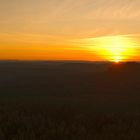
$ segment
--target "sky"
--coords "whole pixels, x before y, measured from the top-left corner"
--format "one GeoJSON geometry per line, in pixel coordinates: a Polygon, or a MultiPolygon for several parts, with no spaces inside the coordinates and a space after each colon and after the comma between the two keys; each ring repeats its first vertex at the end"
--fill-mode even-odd
{"type": "Polygon", "coordinates": [[[13,59],[20,60],[85,60],[98,61],[107,60],[134,60],[139,61],[140,59],[139,53],[140,37],[140,0],[0,0],[0,59],[4,59],[9,60],[13,59]]]}

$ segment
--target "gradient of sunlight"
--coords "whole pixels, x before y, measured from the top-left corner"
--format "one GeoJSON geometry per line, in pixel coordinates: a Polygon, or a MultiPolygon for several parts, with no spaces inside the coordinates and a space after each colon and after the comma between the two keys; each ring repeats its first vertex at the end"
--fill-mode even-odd
{"type": "Polygon", "coordinates": [[[130,60],[135,54],[137,47],[136,42],[131,38],[126,36],[120,35],[116,36],[109,36],[93,38],[89,38],[78,40],[74,43],[80,44],[79,45],[86,48],[90,51],[96,52],[102,59],[109,61],[117,62],[130,60]]]}

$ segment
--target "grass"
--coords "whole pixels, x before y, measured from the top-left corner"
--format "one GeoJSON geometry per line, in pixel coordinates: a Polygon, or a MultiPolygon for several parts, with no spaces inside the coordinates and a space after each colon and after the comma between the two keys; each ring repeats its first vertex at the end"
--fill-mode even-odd
{"type": "Polygon", "coordinates": [[[140,132],[139,134],[140,126],[140,114],[138,111],[134,113],[135,112],[129,112],[125,111],[119,112],[120,111],[105,110],[105,112],[100,112],[98,106],[98,111],[94,109],[95,103],[89,105],[87,101],[73,101],[64,100],[60,98],[52,97],[35,97],[37,98],[29,97],[24,97],[16,98],[18,97],[12,98],[0,98],[0,139],[3,140],[136,140],[140,139],[140,132]]]}

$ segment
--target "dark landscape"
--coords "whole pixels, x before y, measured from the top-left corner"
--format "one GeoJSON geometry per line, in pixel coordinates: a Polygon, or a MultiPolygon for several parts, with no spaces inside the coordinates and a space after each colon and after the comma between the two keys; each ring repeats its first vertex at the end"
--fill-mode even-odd
{"type": "Polygon", "coordinates": [[[0,140],[139,140],[140,138],[140,64],[137,62],[114,63],[104,62],[89,62],[67,61],[1,61],[0,64],[0,140]]]}

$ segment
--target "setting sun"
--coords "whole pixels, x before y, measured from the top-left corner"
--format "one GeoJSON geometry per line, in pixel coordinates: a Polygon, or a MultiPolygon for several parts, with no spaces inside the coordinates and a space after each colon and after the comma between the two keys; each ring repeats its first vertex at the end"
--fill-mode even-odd
{"type": "Polygon", "coordinates": [[[110,60],[108,61],[113,61],[117,62],[124,61],[130,58],[134,51],[134,46],[132,40],[129,39],[129,38],[122,36],[113,36],[111,37],[105,37],[100,39],[99,42],[99,47],[100,45],[102,50],[106,55],[106,59],[110,60]]]}
{"type": "Polygon", "coordinates": [[[131,58],[132,55],[134,54],[135,46],[133,42],[130,38],[123,36],[111,36],[109,37],[103,37],[95,39],[95,41],[99,47],[98,52],[98,54],[102,53],[102,56],[107,60],[116,62],[125,61],[131,58]]]}
{"type": "Polygon", "coordinates": [[[119,35],[117,36],[109,36],[93,38],[84,39],[78,40],[76,41],[77,45],[82,46],[84,48],[85,48],[91,52],[95,53],[99,56],[101,60],[111,61],[113,62],[117,62],[117,63],[122,61],[126,61],[132,59],[132,58],[135,54],[135,49],[136,51],[137,46],[134,40],[128,36],[126,35],[119,35]]]}
{"type": "Polygon", "coordinates": [[[121,57],[119,56],[115,56],[117,57],[114,57],[113,61],[116,63],[118,63],[122,61],[121,57]]]}

